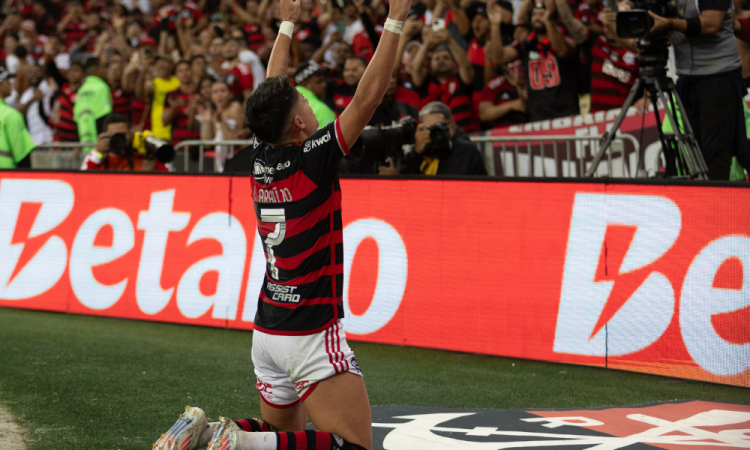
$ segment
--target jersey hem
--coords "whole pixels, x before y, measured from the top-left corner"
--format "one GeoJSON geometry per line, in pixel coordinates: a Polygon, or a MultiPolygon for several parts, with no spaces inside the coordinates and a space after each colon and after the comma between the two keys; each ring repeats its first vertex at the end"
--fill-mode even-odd
{"type": "Polygon", "coordinates": [[[333,325],[338,319],[334,317],[321,327],[315,329],[309,330],[298,331],[284,330],[272,330],[261,327],[257,325],[254,325],[254,331],[258,331],[263,333],[272,335],[293,336],[302,336],[316,334],[321,332],[333,325]]]}

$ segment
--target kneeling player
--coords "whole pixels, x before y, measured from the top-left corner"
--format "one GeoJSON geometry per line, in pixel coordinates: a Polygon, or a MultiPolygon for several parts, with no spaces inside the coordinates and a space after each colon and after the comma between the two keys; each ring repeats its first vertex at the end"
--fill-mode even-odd
{"type": "Polygon", "coordinates": [[[252,357],[261,399],[262,420],[252,419],[234,421],[223,417],[219,423],[207,424],[203,410],[188,407],[178,422],[154,444],[159,449],[196,449],[208,444],[210,449],[232,450],[239,449],[370,449],[372,445],[371,415],[368,397],[360,370],[346,341],[342,326],[343,250],[341,195],[337,171],[340,159],[347,154],[381,102],[390,80],[402,25],[410,8],[411,0],[391,0],[389,18],[379,45],[351,103],[336,121],[318,131],[318,122],[306,99],[292,87],[287,76],[291,32],[300,10],[299,0],[281,0],[282,25],[269,62],[268,77],[247,99],[246,120],[254,135],[252,191],[259,232],[267,258],[267,269],[259,300],[253,339],[252,357]],[[306,431],[308,414],[318,431],[306,431]]]}

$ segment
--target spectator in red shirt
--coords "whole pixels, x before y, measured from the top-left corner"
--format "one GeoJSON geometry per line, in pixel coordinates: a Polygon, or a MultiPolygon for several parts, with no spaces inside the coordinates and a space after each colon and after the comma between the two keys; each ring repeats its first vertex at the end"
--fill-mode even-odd
{"type": "Polygon", "coordinates": [[[123,115],[129,122],[132,120],[132,116],[131,111],[133,96],[125,91],[122,84],[123,72],[123,66],[121,62],[117,61],[112,61],[107,67],[106,80],[110,88],[112,99],[112,112],[123,115]]]}
{"type": "Polygon", "coordinates": [[[84,9],[80,1],[71,1],[67,7],[67,12],[57,26],[57,31],[64,35],[65,43],[65,47],[69,49],[85,37],[88,31],[88,26],[85,20],[84,9]]]}
{"type": "Polygon", "coordinates": [[[232,93],[243,105],[245,99],[253,92],[253,80],[252,69],[249,64],[240,62],[239,55],[240,45],[236,39],[229,37],[223,44],[222,53],[224,60],[221,65],[221,68],[232,93]]]}
{"type": "Polygon", "coordinates": [[[465,132],[472,132],[479,131],[479,124],[472,103],[473,80],[475,76],[474,69],[466,54],[445,29],[434,32],[428,29],[426,33],[426,42],[419,50],[412,63],[412,72],[414,85],[418,88],[422,104],[438,101],[445,104],[450,108],[453,119],[465,132]],[[431,49],[430,63],[431,74],[426,72],[424,64],[431,49]]]}
{"type": "Polygon", "coordinates": [[[189,62],[185,61],[180,61],[175,68],[175,75],[180,82],[180,88],[167,94],[165,105],[162,116],[164,125],[172,125],[172,141],[174,145],[186,140],[195,140],[200,139],[200,131],[199,124],[196,118],[197,110],[200,101],[200,97],[196,92],[196,86],[192,81],[191,67],[189,62]]]}
{"type": "Polygon", "coordinates": [[[205,56],[201,55],[194,55],[190,60],[191,75],[192,73],[191,80],[196,86],[203,77],[208,76],[207,66],[207,62],[205,56]]]}
{"type": "Polygon", "coordinates": [[[48,11],[47,4],[41,0],[35,0],[33,3],[33,19],[36,25],[36,29],[41,35],[50,36],[56,32],[56,20],[52,13],[48,11]]]}
{"type": "Polygon", "coordinates": [[[343,73],[343,82],[332,80],[328,81],[326,98],[325,103],[339,116],[351,102],[356,91],[359,82],[364,74],[367,67],[367,62],[362,56],[352,56],[345,61],[343,73]]]}

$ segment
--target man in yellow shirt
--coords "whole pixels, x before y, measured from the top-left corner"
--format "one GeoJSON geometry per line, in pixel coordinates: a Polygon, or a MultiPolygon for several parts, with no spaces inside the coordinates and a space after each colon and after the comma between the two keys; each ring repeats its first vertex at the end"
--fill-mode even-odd
{"type": "Polygon", "coordinates": [[[138,80],[138,87],[135,94],[146,101],[151,100],[151,113],[152,131],[157,138],[171,141],[172,137],[171,129],[171,125],[164,125],[162,118],[167,93],[175,90],[180,87],[180,83],[173,73],[173,66],[169,58],[163,55],[159,55],[153,60],[146,60],[144,69],[140,72],[138,80]],[[155,74],[153,81],[149,82],[146,81],[146,72],[153,63],[155,74]]]}

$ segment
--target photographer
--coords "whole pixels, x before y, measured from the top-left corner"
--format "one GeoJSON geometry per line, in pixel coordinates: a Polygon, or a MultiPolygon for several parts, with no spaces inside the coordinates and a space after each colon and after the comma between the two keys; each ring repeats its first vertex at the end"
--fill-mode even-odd
{"type": "Polygon", "coordinates": [[[414,151],[405,155],[402,161],[400,171],[395,168],[393,159],[389,158],[389,166],[381,166],[378,174],[385,175],[410,174],[439,175],[487,175],[482,157],[478,149],[469,139],[468,135],[458,127],[454,121],[449,107],[441,102],[432,102],[424,106],[419,113],[420,123],[415,134],[415,140],[414,151]]]}
{"type": "Polygon", "coordinates": [[[168,171],[167,167],[162,163],[135,151],[133,147],[133,136],[126,118],[119,114],[111,113],[104,120],[103,131],[98,138],[95,150],[87,153],[80,170],[140,171],[168,171]]]}
{"type": "Polygon", "coordinates": [[[701,0],[691,1],[679,0],[680,18],[665,18],[648,11],[655,23],[651,29],[651,37],[657,37],[670,31],[675,53],[676,69],[678,76],[677,91],[685,107],[687,115],[708,167],[708,178],[712,180],[729,180],[732,157],[747,155],[747,146],[742,99],[746,92],[741,76],[741,63],[732,27],[733,0],[701,0]]]}

